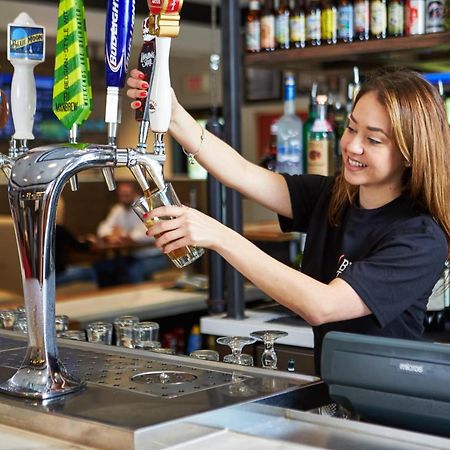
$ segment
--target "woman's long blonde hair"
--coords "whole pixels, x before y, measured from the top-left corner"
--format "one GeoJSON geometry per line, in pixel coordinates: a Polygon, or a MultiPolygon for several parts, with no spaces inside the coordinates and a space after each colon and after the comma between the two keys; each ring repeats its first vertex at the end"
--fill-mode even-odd
{"type": "MultiPolygon", "coordinates": [[[[417,73],[406,69],[391,69],[376,73],[363,85],[355,100],[354,105],[368,92],[376,92],[379,101],[387,110],[392,126],[392,140],[410,166],[405,170],[403,192],[434,218],[442,226],[449,244],[448,256],[450,260],[450,130],[443,102],[436,89],[417,73]]],[[[355,202],[359,187],[348,184],[341,172],[336,179],[329,210],[330,224],[337,225],[346,206],[355,202]]]]}

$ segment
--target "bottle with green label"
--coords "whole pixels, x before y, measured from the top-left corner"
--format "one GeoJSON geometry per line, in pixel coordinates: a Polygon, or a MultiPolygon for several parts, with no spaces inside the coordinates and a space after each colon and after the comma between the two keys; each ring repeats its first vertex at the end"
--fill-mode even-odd
{"type": "Polygon", "coordinates": [[[403,36],[404,32],[404,0],[390,0],[388,6],[388,35],[395,37],[403,36]]]}
{"type": "Polygon", "coordinates": [[[319,95],[317,98],[318,115],[314,122],[308,137],[307,150],[307,173],[326,176],[333,175],[335,170],[334,155],[335,136],[333,128],[327,119],[327,95],[319,95]]]}

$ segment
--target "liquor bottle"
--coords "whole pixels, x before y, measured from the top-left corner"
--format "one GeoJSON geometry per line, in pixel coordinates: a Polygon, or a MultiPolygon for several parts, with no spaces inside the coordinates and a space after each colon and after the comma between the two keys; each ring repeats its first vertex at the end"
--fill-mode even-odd
{"type": "Polygon", "coordinates": [[[343,42],[352,42],[354,37],[354,11],[353,0],[339,0],[338,7],[338,39],[343,42]]]}
{"type": "Polygon", "coordinates": [[[315,46],[321,45],[321,11],[320,4],[318,0],[310,0],[309,5],[306,11],[306,39],[308,44],[315,46]]]}
{"type": "Polygon", "coordinates": [[[337,8],[334,0],[322,0],[321,17],[321,35],[322,41],[328,44],[337,44],[337,31],[338,27],[337,8]]]}
{"type": "Polygon", "coordinates": [[[370,5],[370,34],[372,38],[381,39],[386,38],[387,32],[387,0],[371,0],[370,5]]]}
{"type": "Polygon", "coordinates": [[[290,38],[291,46],[297,48],[304,48],[306,43],[306,17],[305,4],[304,0],[293,0],[289,24],[290,30],[290,38]]]}
{"type": "Polygon", "coordinates": [[[265,51],[274,51],[276,43],[275,40],[275,15],[273,5],[273,0],[265,0],[261,16],[261,49],[265,51]]]}
{"type": "Polygon", "coordinates": [[[290,15],[290,8],[287,0],[279,0],[279,5],[276,11],[275,22],[275,31],[276,47],[279,49],[289,49],[290,45],[289,21],[290,15]]]}
{"type": "Polygon", "coordinates": [[[274,120],[270,126],[270,134],[269,147],[268,151],[261,161],[260,166],[272,171],[276,171],[277,153],[277,144],[278,124],[278,120],[274,120]]]}
{"type": "MultiPolygon", "coordinates": [[[[310,98],[308,112],[308,116],[303,126],[303,148],[306,149],[307,147],[309,133],[315,120],[317,117],[317,99],[316,101],[318,87],[317,82],[313,82],[311,87],[310,94],[310,98]]],[[[303,165],[305,169],[307,166],[307,153],[308,152],[304,151],[303,165]]]]}
{"type": "Polygon", "coordinates": [[[334,147],[335,137],[333,129],[326,117],[327,111],[327,97],[323,95],[318,95],[317,100],[318,116],[314,122],[308,137],[307,155],[308,167],[308,173],[312,174],[328,176],[334,174],[334,147]]]}
{"type": "Polygon", "coordinates": [[[404,18],[405,32],[406,35],[420,35],[425,33],[425,4],[424,0],[406,0],[405,7],[405,14],[404,18]]]}
{"type": "MultiPolygon", "coordinates": [[[[149,21],[148,17],[143,20],[143,44],[139,55],[138,64],[138,70],[144,73],[145,78],[144,79],[145,81],[150,82],[150,78],[154,68],[155,62],[156,46],[156,42],[153,35],[150,34],[149,25],[149,21]]],[[[140,99],[141,106],[135,110],[135,120],[142,121],[143,116],[146,102],[146,97],[142,98],[144,99],[140,99]]]]}
{"type": "Polygon", "coordinates": [[[425,25],[425,33],[432,33],[445,31],[445,0],[426,0],[425,25]]]}
{"type": "Polygon", "coordinates": [[[388,6],[388,35],[395,37],[403,36],[404,32],[404,0],[390,0],[388,6]]]}
{"type": "Polygon", "coordinates": [[[284,105],[284,113],[278,121],[277,142],[277,172],[287,173],[292,175],[296,174],[300,174],[304,172],[303,163],[303,126],[302,122],[295,112],[295,108],[296,88],[294,75],[291,73],[286,73],[285,78],[284,105]]]}
{"type": "Polygon", "coordinates": [[[355,0],[354,5],[354,18],[355,38],[359,40],[368,40],[370,35],[370,7],[369,0],[355,0]]]}
{"type": "Polygon", "coordinates": [[[334,117],[335,143],[335,152],[336,156],[335,163],[335,172],[339,172],[341,170],[342,160],[342,149],[340,143],[340,139],[341,139],[346,127],[348,114],[346,108],[341,99],[337,98],[334,105],[335,114],[334,117]]]}
{"type": "Polygon", "coordinates": [[[252,53],[259,52],[261,48],[261,24],[260,9],[259,0],[251,0],[249,3],[249,9],[246,18],[246,23],[245,27],[246,31],[246,52],[252,53]]]}

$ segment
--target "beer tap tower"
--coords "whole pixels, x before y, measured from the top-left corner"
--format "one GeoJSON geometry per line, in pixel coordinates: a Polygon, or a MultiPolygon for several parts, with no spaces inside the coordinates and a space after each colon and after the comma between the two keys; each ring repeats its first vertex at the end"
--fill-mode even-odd
{"type": "MultiPolygon", "coordinates": [[[[76,143],[73,124],[78,125],[87,117],[89,110],[89,68],[88,61],[81,65],[83,69],[71,76],[70,69],[74,67],[74,58],[86,50],[87,40],[85,36],[84,11],[82,0],[60,0],[58,27],[72,27],[63,32],[59,52],[56,56],[55,72],[54,108],[58,110],[68,129],[72,130],[70,142],[35,148],[18,157],[11,166],[11,174],[8,191],[19,251],[28,329],[28,345],[25,357],[19,369],[10,379],[0,385],[0,392],[21,397],[44,400],[72,393],[83,387],[83,381],[70,374],[59,359],[55,331],[55,260],[54,238],[56,206],[64,185],[81,171],[93,168],[110,169],[125,166],[132,171],[143,190],[148,190],[147,176],[151,177],[158,187],[164,186],[162,165],[165,159],[163,138],[170,121],[170,80],[168,64],[171,38],[177,35],[179,30],[179,13],[183,1],[172,1],[148,0],[153,31],[155,35],[157,52],[146,119],[142,124],[137,148],[117,148],[115,141],[116,118],[115,113],[107,113],[109,141],[107,145],[76,143]],[[155,145],[153,153],[146,152],[146,133],[150,128],[155,134],[155,145]]],[[[109,0],[108,10],[117,15],[109,14],[106,26],[106,37],[114,29],[128,38],[117,39],[117,43],[123,42],[122,48],[117,48],[117,55],[129,54],[129,39],[134,14],[121,14],[120,11],[135,11],[128,0],[109,0]],[[125,21],[119,25],[111,22],[115,19],[125,21]]],[[[121,77],[113,87],[108,81],[108,87],[121,88],[121,77]]],[[[31,98],[21,98],[21,105],[28,105],[31,98]]],[[[111,181],[107,175],[108,186],[113,188],[111,181]]]]}

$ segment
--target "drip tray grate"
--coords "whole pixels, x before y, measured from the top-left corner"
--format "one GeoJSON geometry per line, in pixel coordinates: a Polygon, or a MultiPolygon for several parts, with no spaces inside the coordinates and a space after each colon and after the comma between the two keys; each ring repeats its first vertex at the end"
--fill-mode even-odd
{"type": "MultiPolygon", "coordinates": [[[[228,372],[191,367],[183,362],[183,365],[152,359],[150,355],[136,357],[107,353],[107,347],[104,354],[93,350],[84,350],[60,346],[59,351],[61,361],[72,374],[87,382],[106,387],[136,392],[147,395],[166,398],[173,398],[227,385],[233,383],[232,372],[228,372]]],[[[12,368],[18,368],[22,362],[26,351],[26,347],[0,351],[0,365],[12,368]]],[[[3,348],[4,337],[0,341],[0,348],[3,348]]],[[[19,341],[15,341],[16,347],[20,346],[19,341]]]]}

